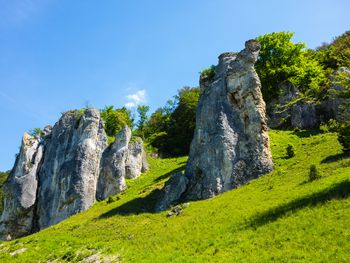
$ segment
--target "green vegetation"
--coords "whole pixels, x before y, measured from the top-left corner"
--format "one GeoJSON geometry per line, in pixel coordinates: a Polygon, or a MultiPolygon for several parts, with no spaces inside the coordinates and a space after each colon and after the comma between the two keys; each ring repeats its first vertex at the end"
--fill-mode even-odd
{"type": "Polygon", "coordinates": [[[311,182],[315,180],[320,178],[321,176],[321,175],[316,165],[314,165],[314,164],[310,166],[309,173],[309,181],[311,182]]]}
{"type": "Polygon", "coordinates": [[[150,108],[148,105],[138,105],[137,110],[139,117],[139,119],[137,125],[137,135],[144,139],[144,131],[148,118],[147,114],[150,108]]]}
{"type": "Polygon", "coordinates": [[[215,67],[216,66],[212,65],[210,67],[203,69],[200,73],[201,78],[211,79],[212,78],[215,76],[215,67]]]}
{"type": "Polygon", "coordinates": [[[112,106],[107,106],[102,110],[101,111],[101,117],[105,123],[104,128],[108,137],[108,142],[110,143],[114,142],[115,138],[115,135],[119,132],[124,125],[128,125],[132,130],[133,126],[133,120],[131,116],[131,112],[127,109],[125,107],[114,109],[114,107],[112,106]]]}
{"type": "Polygon", "coordinates": [[[346,31],[345,33],[340,36],[336,37],[330,44],[326,43],[322,44],[321,46],[316,49],[315,56],[316,58],[321,64],[325,69],[337,69],[340,67],[345,67],[350,68],[350,31],[346,31]]]}
{"type": "Polygon", "coordinates": [[[137,179],[128,181],[128,188],[125,192],[107,200],[96,203],[93,207],[39,233],[17,240],[0,244],[0,262],[44,262],[57,260],[59,262],[76,262],[91,255],[117,256],[122,262],[349,262],[350,230],[347,226],[350,224],[350,159],[343,153],[334,133],[271,131],[270,134],[275,170],[271,173],[249,183],[235,190],[227,192],[209,200],[190,202],[188,207],[183,206],[181,215],[166,217],[167,212],[153,213],[152,208],[163,184],[174,171],[184,168],[186,158],[156,159],[149,158],[151,170],[137,179]],[[309,172],[310,164],[315,164],[318,171],[323,175],[319,180],[309,181],[309,172]],[[285,158],[287,145],[293,144],[297,154],[293,159],[285,158]],[[13,256],[9,254],[22,248],[27,248],[25,252],[13,256]]]}
{"type": "Polygon", "coordinates": [[[3,184],[4,184],[10,172],[11,171],[6,171],[8,172],[0,172],[0,215],[1,215],[3,208],[3,192],[2,187],[3,189],[3,184]]]}
{"type": "Polygon", "coordinates": [[[345,122],[347,123],[342,124],[339,129],[338,134],[338,140],[343,147],[343,151],[346,153],[349,153],[350,151],[350,122],[345,122]]]}
{"type": "Polygon", "coordinates": [[[295,149],[293,145],[292,144],[288,144],[288,146],[286,148],[286,153],[288,158],[291,158],[295,156],[295,149]]]}
{"type": "MultiPolygon", "coordinates": [[[[342,99],[343,99],[341,104],[339,108],[341,112],[339,120],[340,120],[340,123],[338,127],[338,139],[340,143],[343,147],[343,151],[348,153],[350,150],[350,95],[350,77],[349,75],[344,73],[345,72],[338,72],[337,79],[342,88],[341,90],[337,91],[337,95],[342,99]]],[[[349,34],[349,38],[350,36],[350,32],[348,32],[349,34]]]]}
{"type": "Polygon", "coordinates": [[[41,128],[34,128],[34,129],[29,131],[29,135],[30,135],[34,137],[39,136],[41,138],[43,136],[43,132],[41,128]]]}
{"type": "Polygon", "coordinates": [[[199,99],[199,88],[185,87],[178,91],[178,95],[176,96],[174,101],[170,100],[164,107],[156,110],[149,119],[143,129],[146,141],[147,142],[161,153],[166,155],[175,156],[186,155],[189,151],[189,146],[191,142],[195,127],[195,119],[197,107],[199,99]]]}
{"type": "Polygon", "coordinates": [[[289,32],[276,32],[257,37],[256,39],[261,45],[261,47],[258,60],[255,66],[257,72],[260,78],[262,86],[262,92],[265,100],[269,102],[280,95],[281,91],[281,84],[287,82],[291,83],[300,91],[306,95],[316,96],[320,91],[322,86],[326,85],[327,81],[322,67],[316,59],[311,55],[310,51],[305,50],[305,44],[301,43],[294,44],[291,40],[293,33],[289,32]]]}

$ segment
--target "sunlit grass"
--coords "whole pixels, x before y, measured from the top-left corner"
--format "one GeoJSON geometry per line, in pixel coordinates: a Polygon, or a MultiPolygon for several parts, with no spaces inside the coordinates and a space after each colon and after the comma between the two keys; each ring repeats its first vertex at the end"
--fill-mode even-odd
{"type": "Polygon", "coordinates": [[[174,170],[184,168],[186,158],[160,159],[149,159],[151,170],[137,179],[128,181],[128,189],[124,193],[114,197],[109,204],[105,201],[98,202],[89,210],[74,216],[57,225],[30,236],[0,245],[0,262],[43,262],[55,260],[62,262],[77,262],[92,254],[115,255],[123,262],[291,262],[299,261],[308,262],[350,262],[350,158],[342,153],[335,134],[314,134],[306,132],[272,131],[270,133],[275,168],[273,172],[244,186],[208,200],[193,202],[178,216],[166,217],[167,212],[153,213],[152,209],[160,188],[174,170]],[[311,164],[315,164],[323,177],[309,183],[308,176],[311,164]],[[289,143],[293,144],[295,151],[295,157],[287,159],[286,148],[289,143]],[[26,248],[26,252],[13,256],[9,254],[21,248],[26,248]]]}

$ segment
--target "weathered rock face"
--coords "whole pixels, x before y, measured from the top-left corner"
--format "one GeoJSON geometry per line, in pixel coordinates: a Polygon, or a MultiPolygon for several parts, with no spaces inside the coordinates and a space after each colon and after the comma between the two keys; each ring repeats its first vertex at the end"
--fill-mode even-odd
{"type": "Polygon", "coordinates": [[[72,215],[90,208],[98,196],[101,200],[111,195],[118,193],[126,188],[125,179],[127,158],[131,155],[134,159],[130,162],[135,166],[134,174],[140,175],[145,160],[133,155],[140,152],[140,156],[144,156],[144,150],[139,147],[143,143],[137,139],[139,146],[129,149],[131,134],[130,128],[126,127],[116,136],[116,141],[108,148],[107,137],[103,128],[103,123],[98,110],[88,109],[83,112],[79,111],[67,111],[53,127],[47,126],[41,134],[42,138],[24,134],[21,149],[13,169],[5,185],[4,208],[0,224],[0,239],[7,240],[26,235],[62,221],[72,215]]]}
{"type": "Polygon", "coordinates": [[[38,175],[40,183],[40,190],[38,196],[37,214],[38,220],[38,229],[42,229],[51,225],[55,224],[76,213],[87,209],[94,203],[96,190],[97,181],[99,174],[99,166],[102,152],[107,146],[107,139],[103,128],[103,124],[98,111],[93,109],[88,109],[82,115],[75,111],[65,113],[56,125],[52,128],[51,138],[45,142],[45,154],[43,163],[38,175]]]}
{"type": "Polygon", "coordinates": [[[172,175],[170,178],[165,184],[164,188],[163,188],[155,209],[157,212],[165,210],[175,201],[180,199],[182,194],[186,191],[187,186],[188,182],[188,178],[180,171],[172,175]]]}
{"type": "Polygon", "coordinates": [[[279,97],[274,99],[266,105],[268,116],[268,126],[271,128],[279,128],[286,127],[290,126],[291,112],[291,108],[286,108],[288,104],[292,101],[297,99],[299,95],[299,92],[292,84],[287,82],[288,83],[281,83],[280,88],[282,91],[279,97]]]}
{"type": "Polygon", "coordinates": [[[316,107],[314,103],[308,102],[304,100],[299,100],[291,109],[291,126],[295,128],[295,127],[303,129],[312,128],[313,128],[319,125],[319,117],[317,113],[316,107]]]}
{"type": "Polygon", "coordinates": [[[126,171],[125,176],[127,179],[131,179],[136,178],[140,176],[141,172],[144,172],[148,170],[148,167],[146,159],[146,155],[144,150],[143,143],[142,139],[137,137],[131,141],[130,142],[128,146],[128,153],[125,165],[125,169],[126,171]]]}
{"type": "Polygon", "coordinates": [[[100,200],[107,198],[109,196],[117,194],[121,192],[126,189],[125,176],[125,164],[128,153],[128,146],[131,136],[131,130],[125,125],[117,135],[114,143],[105,150],[102,157],[101,166],[100,177],[99,177],[96,195],[97,199],[100,200]]]}
{"type": "MultiPolygon", "coordinates": [[[[269,144],[268,131],[265,114],[265,106],[260,89],[260,82],[254,67],[260,47],[255,40],[246,41],[245,49],[239,53],[225,53],[219,56],[219,63],[216,69],[215,76],[211,79],[201,79],[201,94],[196,116],[196,127],[193,140],[191,144],[189,158],[186,169],[185,175],[188,180],[187,186],[181,195],[181,198],[189,200],[209,198],[238,186],[271,171],[273,167],[269,144]]],[[[155,210],[160,210],[173,201],[168,198],[159,201],[155,210]]],[[[175,197],[179,196],[178,192],[175,197]]]]}
{"type": "Polygon", "coordinates": [[[1,218],[0,229],[0,239],[7,240],[20,237],[26,234],[32,230],[32,223],[34,215],[35,206],[38,184],[37,171],[42,158],[43,147],[40,143],[40,138],[33,137],[25,133],[23,137],[20,152],[17,157],[14,168],[11,173],[7,182],[4,186],[4,210],[1,218]]]}
{"type": "Polygon", "coordinates": [[[96,198],[99,200],[107,198],[108,196],[115,195],[126,189],[125,178],[132,179],[139,177],[141,173],[147,171],[148,167],[142,139],[137,137],[131,139],[131,130],[125,125],[117,135],[113,144],[111,145],[104,151],[101,162],[100,174],[97,187],[96,198]]]}
{"type": "Polygon", "coordinates": [[[338,83],[337,74],[340,73],[350,75],[350,72],[347,68],[341,67],[338,70],[334,71],[331,81],[333,88],[335,92],[330,92],[325,100],[318,101],[309,101],[306,99],[301,97],[298,90],[290,83],[281,83],[281,87],[282,92],[279,98],[271,101],[267,106],[268,118],[269,116],[268,123],[269,127],[274,128],[283,128],[285,127],[306,129],[319,127],[322,122],[326,122],[330,119],[340,120],[343,110],[341,106],[347,99],[340,98],[336,93],[345,89],[338,83]]]}

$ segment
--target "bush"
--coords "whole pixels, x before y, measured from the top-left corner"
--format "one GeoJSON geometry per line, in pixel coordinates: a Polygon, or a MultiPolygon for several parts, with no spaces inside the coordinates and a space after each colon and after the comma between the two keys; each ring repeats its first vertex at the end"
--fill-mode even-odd
{"type": "Polygon", "coordinates": [[[204,69],[200,72],[201,78],[205,78],[212,79],[210,78],[214,77],[215,73],[215,67],[216,66],[212,65],[211,66],[205,69],[204,69]]]}
{"type": "Polygon", "coordinates": [[[288,158],[291,158],[295,156],[295,149],[293,145],[292,144],[288,144],[288,146],[286,148],[286,153],[288,158]]]}
{"type": "Polygon", "coordinates": [[[34,129],[29,131],[29,134],[34,137],[38,137],[42,138],[44,133],[43,133],[42,129],[38,128],[34,128],[34,129]]]}
{"type": "Polygon", "coordinates": [[[338,124],[337,120],[331,119],[326,123],[321,123],[320,126],[320,130],[323,132],[334,132],[338,131],[339,127],[339,122],[338,124]]]}
{"type": "Polygon", "coordinates": [[[318,170],[317,166],[313,164],[313,165],[310,166],[308,178],[310,182],[320,178],[321,176],[320,172],[318,170]]]}
{"type": "Polygon", "coordinates": [[[109,196],[106,202],[108,204],[115,202],[115,199],[111,196],[109,196]]]}
{"type": "Polygon", "coordinates": [[[348,122],[343,124],[342,124],[339,129],[338,134],[338,139],[339,143],[342,145],[344,153],[349,153],[350,151],[350,122],[348,122]]]}

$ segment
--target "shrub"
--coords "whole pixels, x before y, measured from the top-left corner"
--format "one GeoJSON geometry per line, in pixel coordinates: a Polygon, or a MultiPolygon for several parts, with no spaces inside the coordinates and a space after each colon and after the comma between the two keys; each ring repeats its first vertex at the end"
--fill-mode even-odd
{"type": "Polygon", "coordinates": [[[310,182],[320,178],[321,176],[320,172],[318,170],[317,166],[313,164],[313,165],[310,166],[308,178],[310,182]]]}
{"type": "Polygon", "coordinates": [[[38,137],[42,138],[44,133],[43,133],[42,129],[38,128],[34,128],[34,129],[29,131],[29,134],[34,137],[38,137]]]}
{"type": "Polygon", "coordinates": [[[286,153],[288,158],[291,158],[295,156],[295,149],[293,145],[292,144],[288,144],[288,146],[286,148],[286,153]]]}
{"type": "Polygon", "coordinates": [[[115,202],[115,199],[111,196],[109,196],[106,202],[108,203],[106,204],[109,204],[115,202]]]}
{"type": "Polygon", "coordinates": [[[216,66],[212,65],[211,66],[205,69],[204,69],[200,72],[201,78],[206,78],[210,79],[210,78],[214,77],[215,73],[215,67],[216,66]]]}
{"type": "Polygon", "coordinates": [[[338,139],[339,143],[342,145],[344,153],[349,153],[350,151],[350,122],[348,122],[343,124],[342,124],[339,129],[338,134],[338,139]]]}
{"type": "Polygon", "coordinates": [[[339,127],[339,122],[338,124],[337,120],[331,119],[326,123],[321,123],[320,126],[320,130],[323,132],[334,132],[338,131],[339,127]]]}

